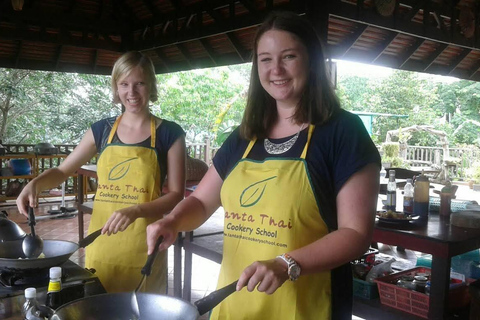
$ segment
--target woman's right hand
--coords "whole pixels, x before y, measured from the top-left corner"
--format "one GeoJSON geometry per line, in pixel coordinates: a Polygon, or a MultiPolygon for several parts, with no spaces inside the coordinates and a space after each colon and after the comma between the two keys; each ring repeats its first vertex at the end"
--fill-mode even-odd
{"type": "Polygon", "coordinates": [[[24,216],[28,217],[28,207],[36,208],[38,203],[37,194],[35,183],[35,181],[31,181],[24,187],[19,195],[16,200],[16,204],[19,211],[19,213],[23,214],[24,216]]]}
{"type": "Polygon", "coordinates": [[[152,223],[147,226],[147,239],[148,253],[149,255],[153,252],[155,244],[157,240],[160,236],[163,236],[163,241],[159,247],[159,251],[165,250],[173,244],[177,238],[178,232],[173,223],[172,219],[168,219],[168,216],[152,223]]]}

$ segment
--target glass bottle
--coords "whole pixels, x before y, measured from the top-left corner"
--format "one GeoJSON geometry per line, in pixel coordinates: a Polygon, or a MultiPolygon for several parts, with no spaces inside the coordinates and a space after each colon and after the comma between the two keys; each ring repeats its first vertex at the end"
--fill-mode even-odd
{"type": "Polygon", "coordinates": [[[51,308],[56,309],[62,305],[62,299],[61,295],[62,285],[61,281],[62,271],[61,267],[51,267],[49,272],[50,276],[50,280],[49,282],[46,300],[46,306],[51,308]]]}
{"type": "Polygon", "coordinates": [[[395,170],[389,170],[389,180],[387,186],[387,195],[386,206],[386,210],[389,211],[389,210],[395,212],[396,210],[396,185],[395,174],[395,170]]]}
{"type": "Polygon", "coordinates": [[[405,215],[412,215],[413,213],[414,192],[414,188],[413,186],[412,179],[407,179],[407,181],[404,187],[403,210],[405,215]]]}
{"type": "Polygon", "coordinates": [[[451,213],[451,201],[453,192],[450,181],[447,181],[445,186],[441,189],[440,196],[440,210],[439,212],[440,216],[445,217],[449,217],[451,213]]]}
{"type": "Polygon", "coordinates": [[[428,177],[427,178],[422,171],[422,175],[418,176],[415,182],[414,191],[414,206],[413,210],[415,215],[419,216],[419,223],[425,224],[428,220],[429,205],[429,201],[430,183],[428,177]]]}

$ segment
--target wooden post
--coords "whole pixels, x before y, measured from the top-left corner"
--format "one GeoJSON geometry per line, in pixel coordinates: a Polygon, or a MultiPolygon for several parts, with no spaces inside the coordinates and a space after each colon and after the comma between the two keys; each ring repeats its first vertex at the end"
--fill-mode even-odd
{"type": "Polygon", "coordinates": [[[207,164],[210,165],[211,159],[211,154],[210,139],[208,138],[206,139],[205,154],[205,159],[204,159],[207,164]]]}

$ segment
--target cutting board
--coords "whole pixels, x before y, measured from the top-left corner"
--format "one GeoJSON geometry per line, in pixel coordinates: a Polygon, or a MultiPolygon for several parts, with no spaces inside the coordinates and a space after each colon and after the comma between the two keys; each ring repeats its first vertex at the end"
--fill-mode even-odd
{"type": "Polygon", "coordinates": [[[450,223],[455,226],[466,228],[475,228],[480,229],[480,211],[462,211],[460,212],[452,213],[450,219],[450,223]]]}

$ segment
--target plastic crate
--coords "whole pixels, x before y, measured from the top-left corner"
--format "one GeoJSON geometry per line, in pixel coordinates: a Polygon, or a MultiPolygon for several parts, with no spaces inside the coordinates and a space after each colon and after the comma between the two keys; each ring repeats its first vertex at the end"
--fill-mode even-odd
{"type": "Polygon", "coordinates": [[[353,292],[354,296],[359,297],[365,299],[377,299],[379,296],[378,288],[376,283],[371,283],[354,277],[353,282],[353,292]]]}
{"type": "MultiPolygon", "coordinates": [[[[401,310],[408,313],[428,319],[429,303],[429,296],[420,292],[400,287],[396,285],[397,280],[404,275],[413,276],[418,273],[425,273],[430,276],[432,269],[424,267],[415,267],[417,268],[410,269],[383,277],[378,278],[374,281],[377,283],[381,303],[384,305],[401,310]]],[[[453,283],[450,284],[449,299],[449,308],[453,309],[467,306],[470,301],[470,297],[466,283],[461,283],[457,280],[452,279],[453,283]]]]}

